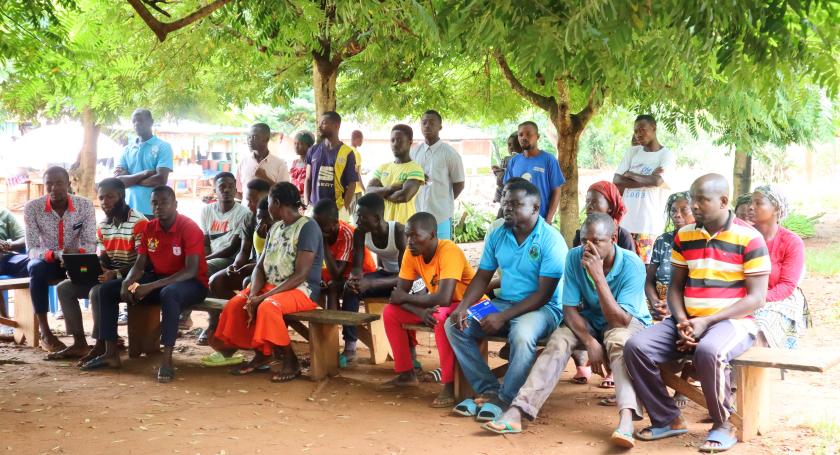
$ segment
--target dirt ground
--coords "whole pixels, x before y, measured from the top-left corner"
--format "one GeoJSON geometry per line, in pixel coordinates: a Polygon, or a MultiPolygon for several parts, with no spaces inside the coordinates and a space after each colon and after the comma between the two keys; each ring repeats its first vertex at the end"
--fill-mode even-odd
{"type": "MultiPolygon", "coordinates": [[[[211,351],[188,338],[179,339],[177,356],[178,378],[173,384],[159,385],[153,380],[156,358],[125,359],[121,371],[81,372],[70,362],[44,362],[40,351],[0,342],[0,421],[0,450],[15,454],[66,453],[70,454],[153,453],[221,454],[284,453],[333,454],[337,452],[370,454],[403,453],[443,453],[455,450],[464,454],[620,453],[605,441],[617,422],[615,409],[596,405],[606,391],[598,388],[596,376],[587,387],[568,383],[573,370],[569,368],[540,415],[521,435],[494,436],[482,431],[474,421],[428,407],[439,386],[428,384],[402,394],[378,392],[375,385],[392,377],[392,362],[374,366],[367,363],[367,353],[360,344],[360,363],[319,384],[302,378],[286,384],[271,384],[264,373],[235,378],[222,369],[202,368],[198,359],[211,351]]],[[[789,372],[782,381],[773,373],[772,433],[736,447],[735,454],[837,452],[815,428],[837,429],[840,422],[840,367],[824,374],[789,372]]],[[[803,286],[816,324],[803,341],[804,348],[832,349],[840,340],[840,278],[810,276],[803,286]]],[[[695,453],[709,425],[700,422],[705,416],[703,409],[691,403],[685,411],[691,429],[688,435],[654,443],[639,442],[634,453],[695,453]]],[[[418,354],[425,368],[434,368],[437,362],[431,334],[419,334],[418,354]]],[[[479,255],[478,244],[464,246],[473,262],[479,255]]],[[[294,346],[301,356],[308,350],[304,342],[294,346]]],[[[199,326],[204,322],[201,312],[193,316],[199,326]]],[[[53,327],[64,328],[60,320],[53,327]]],[[[825,244],[818,239],[813,246],[825,244]]]]}

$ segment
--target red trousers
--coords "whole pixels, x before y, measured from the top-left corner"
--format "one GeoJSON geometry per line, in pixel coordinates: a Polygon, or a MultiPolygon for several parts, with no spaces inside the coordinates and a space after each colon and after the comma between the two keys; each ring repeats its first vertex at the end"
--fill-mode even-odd
{"type": "MultiPolygon", "coordinates": [[[[402,324],[423,324],[422,319],[397,305],[389,304],[383,310],[382,317],[385,330],[392,350],[396,372],[401,373],[410,371],[414,368],[410,353],[410,344],[411,336],[408,331],[402,328],[402,324]]],[[[434,329],[435,340],[439,356],[441,370],[441,382],[445,384],[452,383],[454,379],[455,356],[445,332],[445,327],[449,315],[457,306],[457,302],[448,307],[441,307],[433,314],[438,322],[434,329]]]]}
{"type": "MultiPolygon", "coordinates": [[[[247,312],[243,309],[251,288],[247,288],[228,301],[221,314],[214,336],[229,346],[241,349],[252,349],[261,351],[264,355],[270,355],[274,346],[288,346],[291,342],[283,315],[315,309],[317,305],[302,292],[296,289],[279,293],[264,300],[257,308],[256,320],[247,326],[247,312]]],[[[267,292],[276,286],[267,283],[259,294],[267,292]]]]}

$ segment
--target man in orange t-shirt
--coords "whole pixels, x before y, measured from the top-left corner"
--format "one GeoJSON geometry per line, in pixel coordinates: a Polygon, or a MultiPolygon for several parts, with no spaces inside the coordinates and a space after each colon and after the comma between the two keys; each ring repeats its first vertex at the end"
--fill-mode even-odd
{"type": "MultiPolygon", "coordinates": [[[[359,296],[348,288],[345,284],[353,269],[353,237],[355,229],[347,223],[339,220],[338,210],[333,200],[323,200],[318,202],[313,210],[313,218],[318,224],[322,232],[324,241],[324,266],[322,270],[322,295],[325,300],[324,307],[328,309],[338,309],[351,312],[359,312],[359,296]]],[[[355,326],[343,326],[343,336],[345,344],[342,363],[354,362],[356,355],[357,330],[355,326]]],[[[362,267],[363,273],[370,273],[376,271],[376,265],[370,252],[365,249],[362,267]]]]}
{"type": "Polygon", "coordinates": [[[437,239],[437,222],[433,215],[425,212],[418,212],[409,218],[405,229],[409,254],[404,255],[399,275],[399,283],[390,296],[390,304],[385,307],[382,316],[387,336],[392,349],[397,377],[384,384],[382,388],[397,388],[403,386],[417,385],[418,381],[411,356],[408,331],[402,328],[403,324],[425,324],[434,329],[436,344],[439,354],[443,389],[433,402],[432,407],[451,407],[454,403],[454,374],[455,356],[444,329],[448,316],[461,300],[475,273],[461,249],[451,241],[437,239]],[[423,294],[409,294],[413,282],[421,277],[429,293],[423,294]]]}

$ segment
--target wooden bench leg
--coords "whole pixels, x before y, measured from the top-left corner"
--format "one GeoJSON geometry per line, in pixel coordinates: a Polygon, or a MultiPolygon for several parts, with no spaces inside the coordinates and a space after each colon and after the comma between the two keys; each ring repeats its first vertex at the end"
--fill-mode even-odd
{"type": "Polygon", "coordinates": [[[14,331],[14,338],[17,344],[21,344],[25,343],[29,347],[38,347],[40,339],[38,322],[32,305],[31,295],[29,289],[16,289],[14,292],[14,320],[18,323],[14,331]]]}
{"type": "MultiPolygon", "coordinates": [[[[382,364],[390,358],[392,358],[391,348],[384,329],[384,324],[381,318],[370,323],[369,327],[361,326],[358,327],[359,337],[365,345],[369,348],[371,355],[371,363],[375,365],[382,364]]],[[[369,303],[365,302],[365,311],[369,314],[376,314],[381,316],[385,306],[388,303],[369,303]]]]}
{"type": "Polygon", "coordinates": [[[160,326],[161,322],[160,309],[160,305],[128,305],[128,351],[129,357],[134,358],[138,357],[142,354],[152,354],[160,352],[160,326]]]}
{"type": "MultiPolygon", "coordinates": [[[[464,375],[459,363],[456,358],[455,364],[454,379],[454,392],[457,403],[465,399],[476,395],[476,393],[472,388],[468,380],[464,375]]],[[[479,343],[479,349],[485,364],[488,360],[488,342],[482,339],[479,343]]]]}
{"type": "Polygon", "coordinates": [[[738,427],[738,435],[739,441],[744,442],[748,441],[759,434],[763,434],[768,430],[770,380],[769,375],[770,369],[758,367],[737,367],[737,383],[736,403],[737,411],[741,418],[738,427]]]}
{"type": "Polygon", "coordinates": [[[327,377],[337,375],[339,370],[338,360],[339,338],[339,326],[334,324],[325,324],[310,322],[309,327],[309,337],[311,363],[310,368],[310,378],[317,381],[327,377]]]}

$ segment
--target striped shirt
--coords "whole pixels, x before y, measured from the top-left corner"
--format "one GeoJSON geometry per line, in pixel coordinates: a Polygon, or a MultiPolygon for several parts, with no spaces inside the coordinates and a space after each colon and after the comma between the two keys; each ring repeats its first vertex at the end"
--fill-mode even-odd
{"type": "Polygon", "coordinates": [[[684,298],[686,310],[689,317],[698,317],[712,315],[737,302],[747,294],[745,277],[770,274],[771,265],[767,247],[762,235],[750,226],[736,217],[730,212],[729,217],[723,229],[712,235],[701,225],[693,224],[683,227],[675,236],[671,256],[672,267],[688,268],[688,277],[684,291],[684,298]]]}
{"type": "Polygon", "coordinates": [[[134,265],[137,255],[137,247],[141,239],[141,235],[148,221],[145,216],[133,209],[129,209],[127,220],[119,224],[109,223],[107,219],[99,223],[97,230],[98,247],[100,252],[104,252],[110,260],[112,269],[124,271],[134,265]]]}

